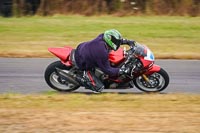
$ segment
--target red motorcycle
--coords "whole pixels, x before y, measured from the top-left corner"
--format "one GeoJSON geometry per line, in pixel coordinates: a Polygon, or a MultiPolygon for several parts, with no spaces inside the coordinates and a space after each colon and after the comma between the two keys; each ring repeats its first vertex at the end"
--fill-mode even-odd
{"type": "MultiPolygon", "coordinates": [[[[140,90],[146,92],[159,92],[163,90],[168,86],[169,82],[169,77],[167,73],[164,69],[159,66],[154,64],[154,55],[147,46],[137,43],[133,46],[128,46],[130,47],[127,51],[125,46],[124,49],[120,48],[116,51],[111,51],[109,54],[109,59],[112,67],[125,67],[130,68],[130,74],[122,75],[115,77],[109,77],[105,74],[98,68],[95,68],[95,75],[100,79],[107,89],[117,89],[132,88],[135,86],[140,90]]],[[[61,60],[59,61],[53,62],[46,68],[45,75],[45,79],[47,84],[52,88],[58,91],[62,91],[67,92],[73,91],[77,89],[81,86],[72,75],[77,74],[83,75],[83,72],[73,65],[71,58],[71,53],[74,48],[66,46],[67,47],[59,47],[49,48],[47,49],[61,60]]]]}

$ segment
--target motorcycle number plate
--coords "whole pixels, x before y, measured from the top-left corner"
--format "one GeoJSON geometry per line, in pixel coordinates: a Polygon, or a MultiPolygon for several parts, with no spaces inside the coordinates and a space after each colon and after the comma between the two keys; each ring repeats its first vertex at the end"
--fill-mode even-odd
{"type": "Polygon", "coordinates": [[[145,60],[154,61],[154,56],[152,52],[148,49],[147,50],[147,54],[144,58],[145,60]]]}

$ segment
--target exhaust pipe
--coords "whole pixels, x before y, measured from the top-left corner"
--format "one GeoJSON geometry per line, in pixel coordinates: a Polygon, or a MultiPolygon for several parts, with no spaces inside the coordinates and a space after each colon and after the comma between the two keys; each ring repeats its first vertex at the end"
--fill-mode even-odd
{"type": "Polygon", "coordinates": [[[79,82],[76,81],[73,77],[73,76],[59,68],[56,67],[56,71],[59,76],[69,82],[77,86],[80,86],[79,82]]]}

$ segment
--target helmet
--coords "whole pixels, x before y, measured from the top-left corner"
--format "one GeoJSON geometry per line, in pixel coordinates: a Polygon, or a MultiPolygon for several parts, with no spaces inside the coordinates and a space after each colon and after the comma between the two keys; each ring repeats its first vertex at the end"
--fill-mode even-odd
{"type": "Polygon", "coordinates": [[[110,29],[112,30],[108,30],[104,32],[104,36],[103,37],[107,44],[109,46],[115,51],[120,47],[122,40],[121,34],[119,33],[120,32],[114,29],[110,29]]]}

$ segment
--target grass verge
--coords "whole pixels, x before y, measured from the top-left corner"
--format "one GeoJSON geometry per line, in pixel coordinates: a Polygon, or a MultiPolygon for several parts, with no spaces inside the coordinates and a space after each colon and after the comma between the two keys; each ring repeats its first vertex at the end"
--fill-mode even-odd
{"type": "Polygon", "coordinates": [[[74,132],[91,133],[130,133],[134,132],[141,133],[164,133],[168,132],[181,133],[199,133],[200,117],[200,95],[178,94],[111,94],[92,95],[78,94],[54,94],[32,95],[4,94],[0,94],[0,132],[40,132],[67,132],[69,133],[74,132]]]}
{"type": "Polygon", "coordinates": [[[99,34],[103,32],[108,29],[114,28],[119,30],[125,38],[132,39],[149,46],[155,54],[156,58],[166,58],[189,59],[200,59],[200,42],[199,38],[200,34],[200,17],[179,17],[175,16],[171,17],[167,16],[135,16],[125,17],[103,16],[83,17],[85,16],[62,16],[42,17],[37,16],[33,17],[9,18],[0,18],[0,57],[53,57],[47,50],[48,47],[57,46],[63,46],[67,45],[71,46],[75,48],[79,43],[84,41],[88,41],[94,38],[99,34]]]}

